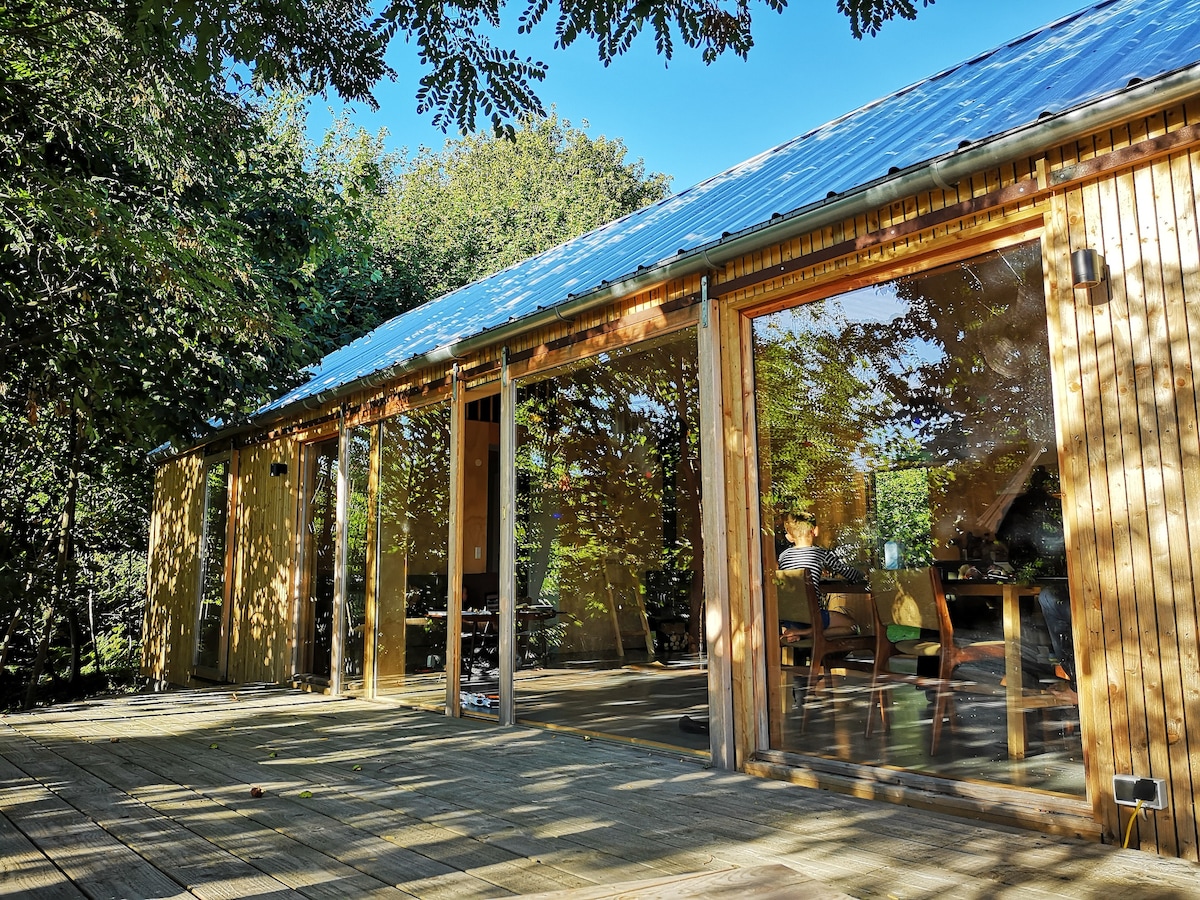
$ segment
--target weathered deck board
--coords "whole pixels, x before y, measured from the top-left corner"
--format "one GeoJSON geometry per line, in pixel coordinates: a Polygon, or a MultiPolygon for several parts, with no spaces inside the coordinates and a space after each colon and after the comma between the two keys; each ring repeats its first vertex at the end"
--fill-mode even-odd
{"type": "Polygon", "coordinates": [[[50,785],[58,796],[158,869],[166,871],[198,897],[214,900],[252,896],[281,898],[295,895],[282,883],[265,876],[252,866],[226,853],[147,804],[136,801],[131,794],[122,796],[110,779],[77,766],[58,753],[37,752],[40,746],[9,731],[0,734],[0,751],[7,760],[14,763],[31,779],[50,785]]]}
{"type": "MultiPolygon", "coordinates": [[[[15,824],[4,816],[0,816],[0,895],[13,895],[36,900],[78,900],[85,896],[54,864],[50,859],[19,831],[15,824]]],[[[3,788],[0,788],[0,797],[4,797],[3,788]]]]}
{"type": "MultiPolygon", "coordinates": [[[[146,862],[132,850],[110,835],[97,823],[75,809],[51,790],[26,778],[24,773],[6,760],[0,759],[0,780],[5,783],[0,811],[22,834],[48,857],[73,884],[86,888],[90,897],[145,897],[180,898],[192,896],[178,883],[146,862]]],[[[22,880],[27,873],[18,872],[22,880]]]]}
{"type": "Polygon", "coordinates": [[[762,867],[725,869],[714,872],[698,873],[668,878],[631,882],[596,888],[530,896],[526,900],[696,900],[718,896],[732,896],[744,900],[851,900],[848,895],[819,884],[809,877],[785,866],[776,864],[762,867]]]}
{"type": "Polygon", "coordinates": [[[617,897],[634,882],[641,897],[686,896],[687,885],[753,884],[758,871],[763,897],[784,896],[793,875],[769,868],[781,864],[817,886],[856,897],[1086,897],[1118,892],[1123,899],[1200,897],[1200,868],[1188,863],[836,795],[704,768],[697,760],[540,730],[511,728],[358,701],[339,701],[277,689],[182,693],[52,709],[0,719],[0,809],[16,833],[0,833],[5,868],[0,890],[42,891],[30,896],[129,895],[312,897],[358,896],[452,898],[550,894],[576,898],[617,897]],[[120,878],[155,879],[153,884],[96,883],[91,872],[120,860],[120,878]],[[63,839],[58,821],[86,835],[83,843],[63,839]],[[251,798],[251,785],[264,787],[265,797],[251,798]]]}

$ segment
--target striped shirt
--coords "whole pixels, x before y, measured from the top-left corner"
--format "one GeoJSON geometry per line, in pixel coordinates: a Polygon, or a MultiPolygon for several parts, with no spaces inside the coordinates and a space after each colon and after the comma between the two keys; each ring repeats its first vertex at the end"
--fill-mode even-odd
{"type": "Polygon", "coordinates": [[[790,546],[778,556],[778,569],[783,570],[805,569],[809,571],[812,582],[823,607],[825,602],[821,589],[821,580],[824,573],[841,577],[853,582],[866,582],[866,577],[862,572],[842,560],[836,552],[815,545],[806,547],[790,546]]]}

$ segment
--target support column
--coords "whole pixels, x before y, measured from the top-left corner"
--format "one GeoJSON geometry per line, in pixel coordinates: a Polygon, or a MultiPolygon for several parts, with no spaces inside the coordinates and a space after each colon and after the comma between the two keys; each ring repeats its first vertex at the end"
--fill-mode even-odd
{"type": "Polygon", "coordinates": [[[698,339],[702,489],[701,497],[704,540],[703,566],[707,646],[711,760],[714,768],[733,769],[735,765],[731,657],[732,643],[728,577],[728,538],[726,524],[725,466],[723,432],[724,410],[721,377],[720,331],[717,306],[708,293],[709,279],[703,277],[698,339]]]}
{"type": "Polygon", "coordinates": [[[450,432],[448,570],[446,671],[446,715],[456,717],[461,714],[460,694],[462,661],[462,643],[463,541],[462,524],[464,516],[463,486],[465,445],[465,406],[458,365],[455,364],[452,374],[452,385],[450,401],[450,432]]]}
{"type": "Polygon", "coordinates": [[[500,603],[500,625],[499,646],[500,668],[500,698],[499,721],[501,725],[515,724],[515,625],[516,621],[515,520],[516,489],[515,452],[516,429],[515,425],[516,389],[508,365],[508,351],[505,347],[502,358],[500,403],[500,576],[499,581],[500,603]]]}

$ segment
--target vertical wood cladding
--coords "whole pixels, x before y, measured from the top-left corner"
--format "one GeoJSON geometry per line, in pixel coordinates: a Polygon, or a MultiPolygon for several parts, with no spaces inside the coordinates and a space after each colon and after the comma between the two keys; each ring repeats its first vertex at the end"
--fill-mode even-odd
{"type": "MultiPolygon", "coordinates": [[[[1195,576],[1200,564],[1200,443],[1194,370],[1200,347],[1200,259],[1195,180],[1200,170],[1200,152],[1181,152],[1068,190],[1055,198],[1045,241],[1052,333],[1061,367],[1060,415],[1072,542],[1081,600],[1075,622],[1084,693],[1090,783],[1109,834],[1120,835],[1128,810],[1119,811],[1111,799],[1111,775],[1125,773],[1167,779],[1170,805],[1134,825],[1142,848],[1197,860],[1196,796],[1200,791],[1200,657],[1195,576]],[[1108,280],[1090,291],[1071,288],[1068,254],[1083,247],[1098,249],[1108,267],[1108,280]]],[[[1160,133],[1164,119],[1156,116],[1078,146],[1081,160],[1160,133]]]]}
{"type": "Polygon", "coordinates": [[[142,673],[156,682],[186,684],[190,681],[195,644],[196,608],[199,590],[199,570],[204,499],[204,463],[202,454],[195,453],[172,460],[157,470],[150,528],[148,562],[148,594],[143,629],[142,673]]]}
{"type": "Polygon", "coordinates": [[[229,679],[236,682],[285,681],[291,674],[291,633],[298,492],[302,477],[297,443],[285,438],[239,450],[234,569],[229,641],[229,679]],[[271,463],[287,463],[286,474],[271,476],[271,463]]]}

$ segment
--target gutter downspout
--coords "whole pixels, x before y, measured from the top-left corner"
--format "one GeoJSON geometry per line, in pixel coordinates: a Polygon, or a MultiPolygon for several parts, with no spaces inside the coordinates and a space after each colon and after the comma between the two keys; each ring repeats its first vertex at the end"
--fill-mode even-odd
{"type": "MultiPolygon", "coordinates": [[[[703,272],[730,261],[767,243],[779,243],[922,192],[954,186],[963,178],[1056,145],[1076,136],[1116,125],[1154,103],[1165,107],[1200,93],[1200,63],[1148,81],[1140,82],[1094,102],[1046,117],[897,174],[886,176],[831,200],[823,200],[729,236],[680,253],[677,257],[601,286],[533,314],[439,348],[326,391],[296,401],[251,422],[215,433],[193,447],[260,429],[305,409],[314,410],[346,395],[389,382],[406,371],[439,365],[562,318],[569,318],[672,279],[703,272]]],[[[151,462],[161,462],[186,450],[167,450],[151,453],[151,462]]]]}

